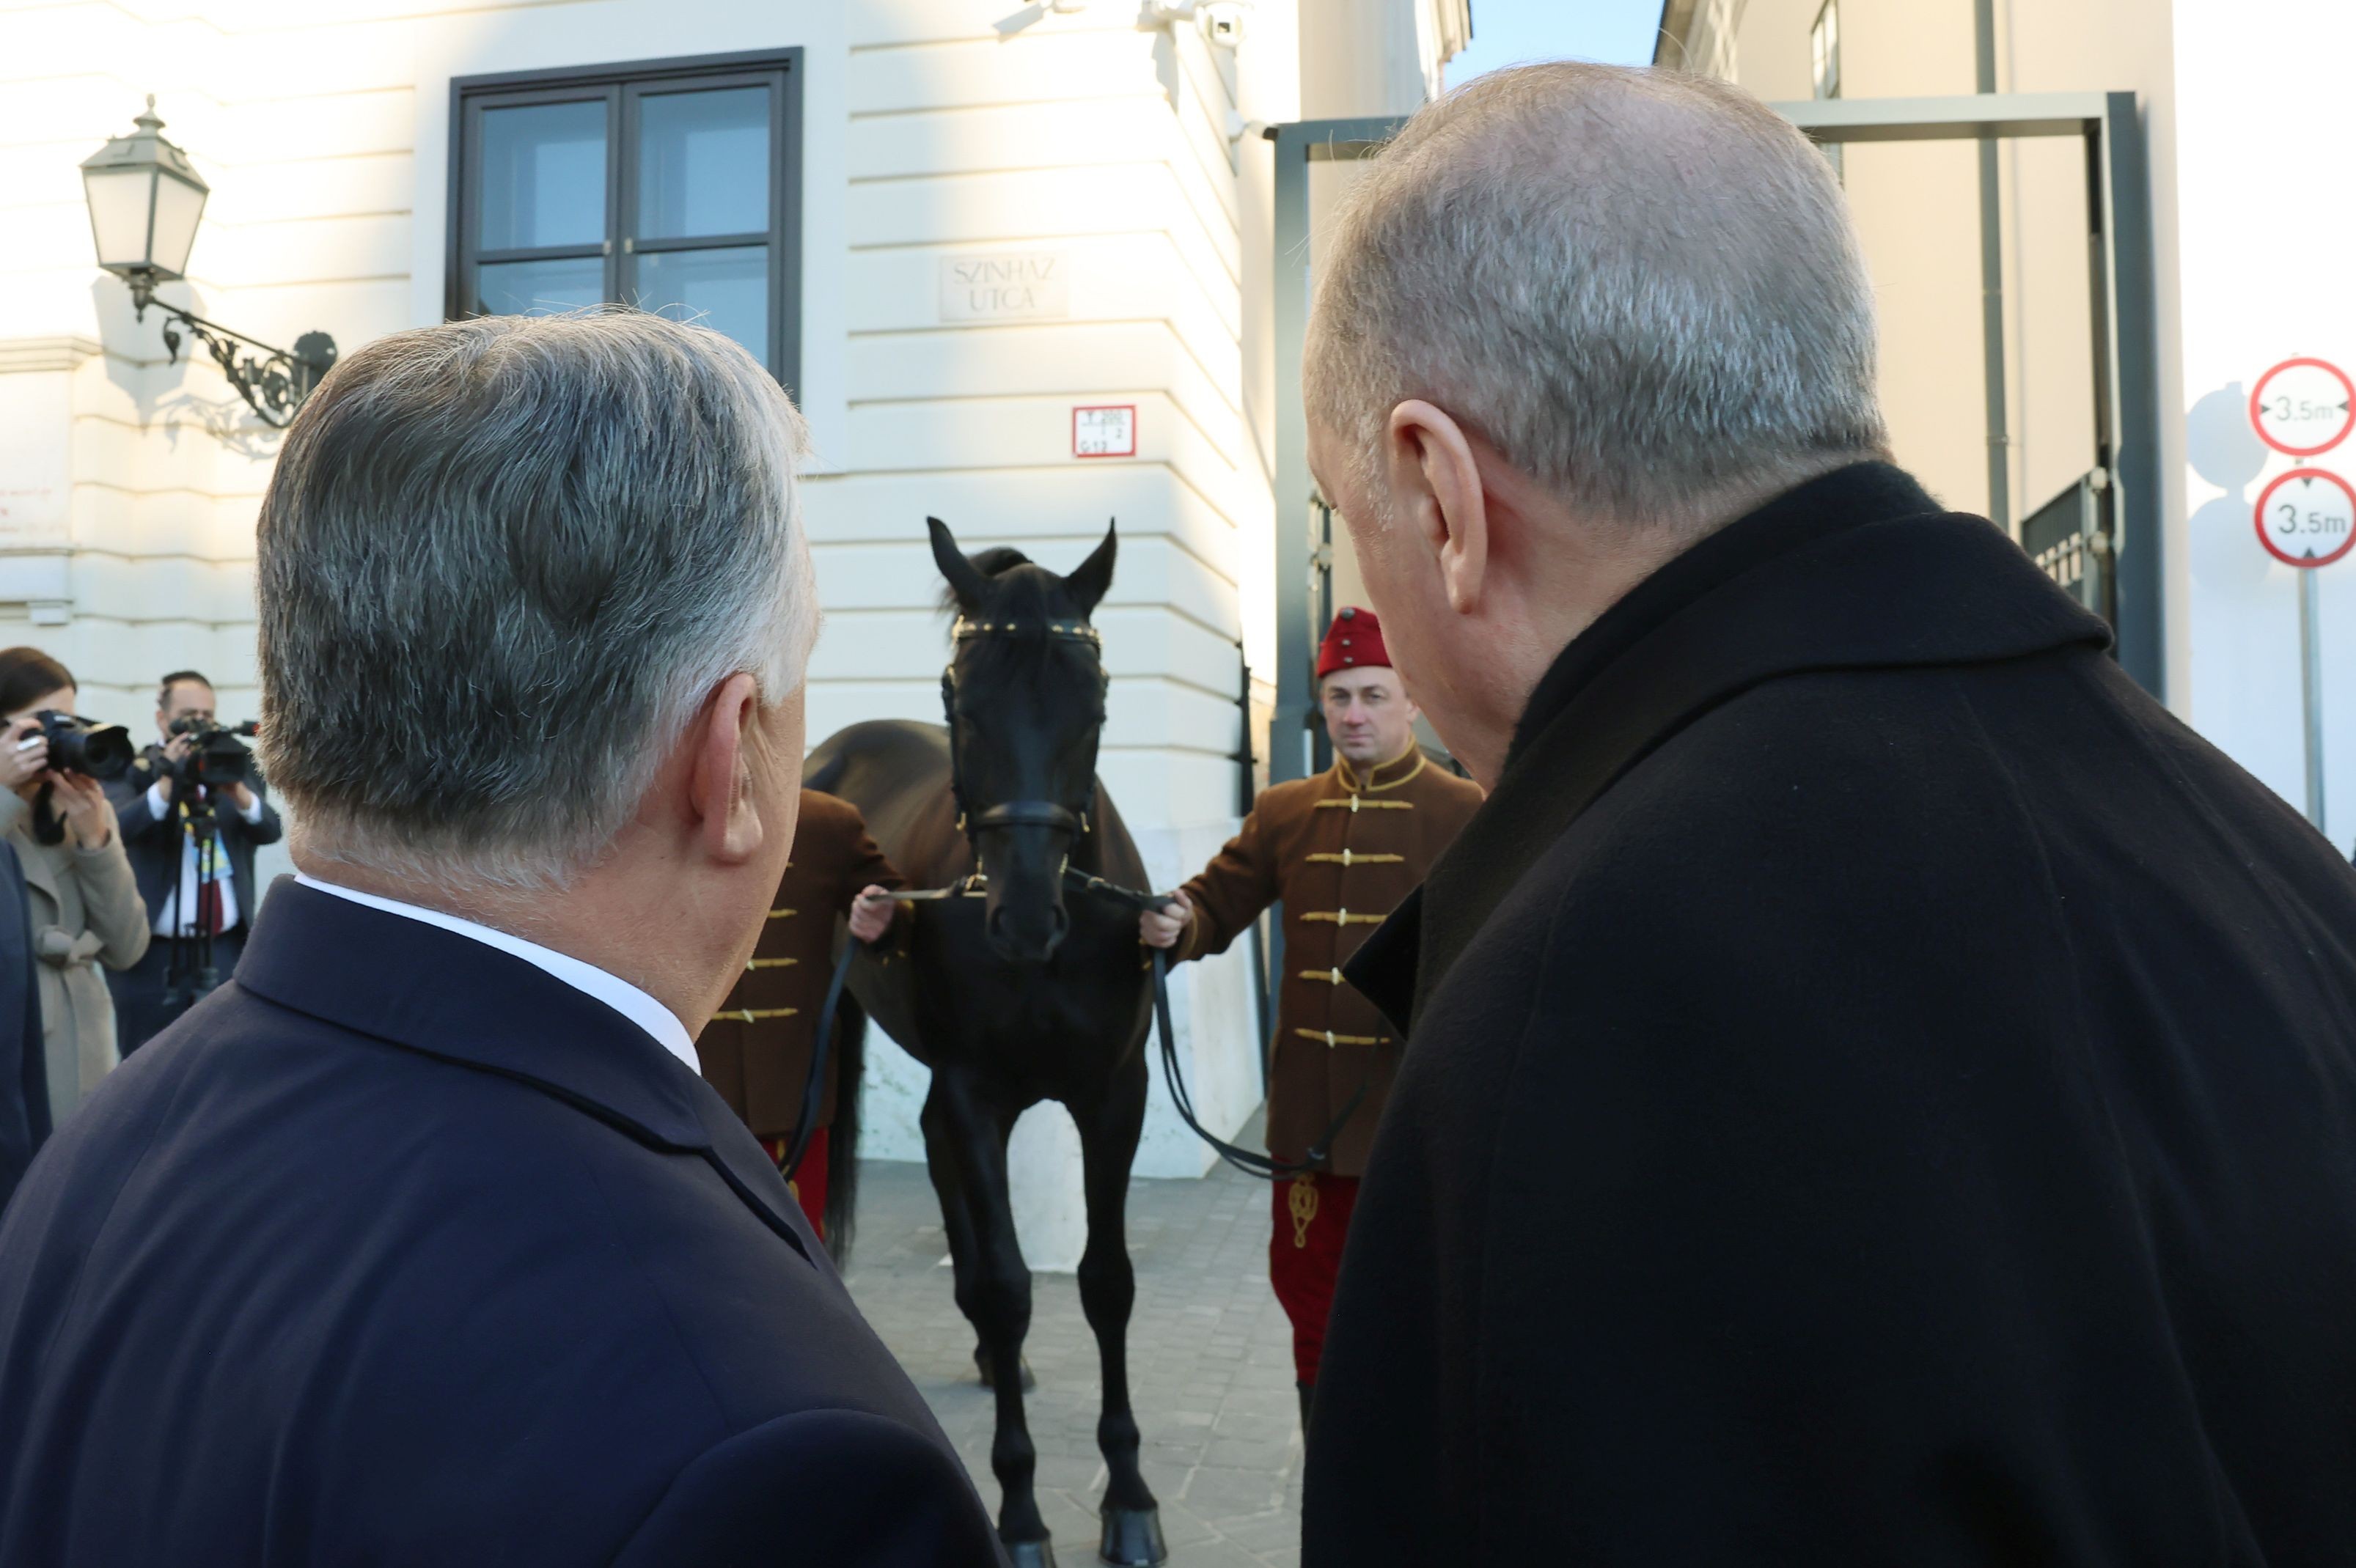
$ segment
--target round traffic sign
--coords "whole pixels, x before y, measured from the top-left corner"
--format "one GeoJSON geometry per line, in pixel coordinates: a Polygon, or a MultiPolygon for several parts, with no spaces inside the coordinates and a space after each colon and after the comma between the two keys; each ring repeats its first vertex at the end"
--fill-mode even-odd
{"type": "Polygon", "coordinates": [[[2293,457],[2314,456],[2337,446],[2356,426],[2356,385],[2339,367],[2319,358],[2296,357],[2278,364],[2259,379],[2250,399],[2250,418],[2256,433],[2268,446],[2293,457]]]}
{"type": "Polygon", "coordinates": [[[2254,520],[2260,543],[2276,558],[2295,568],[2310,569],[2325,566],[2343,558],[2356,543],[2356,491],[2341,476],[2322,469],[2300,467],[2283,474],[2265,487],[2255,505],[2254,520]]]}

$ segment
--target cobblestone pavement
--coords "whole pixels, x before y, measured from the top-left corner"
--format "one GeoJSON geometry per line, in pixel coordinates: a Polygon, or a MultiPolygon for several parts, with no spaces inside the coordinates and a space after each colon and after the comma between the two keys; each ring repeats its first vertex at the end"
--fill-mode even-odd
{"type": "MultiPolygon", "coordinates": [[[[1142,1471],[1158,1499],[1173,1568],[1294,1568],[1298,1562],[1301,1447],[1288,1324],[1267,1283],[1268,1189],[1221,1166],[1201,1180],[1133,1180],[1129,1201],[1129,1240],[1139,1287],[1129,1341],[1134,1408],[1143,1435],[1142,1471]]],[[[972,1331],[955,1306],[937,1200],[920,1164],[871,1161],[862,1167],[856,1244],[846,1279],[854,1297],[925,1395],[994,1512],[1000,1494],[989,1465],[994,1397],[975,1379],[972,1331]]],[[[1027,1400],[1028,1423],[1039,1452],[1039,1498],[1063,1568],[1083,1568],[1097,1561],[1097,1505],[1106,1476],[1094,1439],[1098,1410],[1098,1358],[1071,1275],[1037,1275],[1026,1356],[1039,1383],[1027,1400]]]]}

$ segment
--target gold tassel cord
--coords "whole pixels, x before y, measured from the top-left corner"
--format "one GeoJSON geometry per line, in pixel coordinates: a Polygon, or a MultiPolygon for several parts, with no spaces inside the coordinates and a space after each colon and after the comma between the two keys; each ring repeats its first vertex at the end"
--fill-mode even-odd
{"type": "Polygon", "coordinates": [[[1320,1197],[1313,1174],[1304,1172],[1294,1179],[1288,1195],[1288,1210],[1293,1223],[1294,1243],[1297,1249],[1306,1249],[1308,1229],[1318,1212],[1320,1197]]]}
{"type": "Polygon", "coordinates": [[[1336,1033],[1331,1030],[1320,1030],[1299,1027],[1294,1029],[1296,1036],[1334,1046],[1347,1045],[1355,1046],[1376,1046],[1385,1042],[1380,1037],[1365,1037],[1336,1033]]]}

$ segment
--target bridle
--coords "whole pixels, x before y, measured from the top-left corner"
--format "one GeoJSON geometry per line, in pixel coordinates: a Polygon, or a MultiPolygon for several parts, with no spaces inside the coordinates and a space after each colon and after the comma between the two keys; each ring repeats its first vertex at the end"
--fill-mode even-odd
{"type": "MultiPolygon", "coordinates": [[[[1017,800],[989,805],[977,811],[971,809],[964,784],[958,727],[959,708],[956,665],[953,657],[942,673],[941,688],[950,751],[950,788],[958,811],[958,827],[971,841],[983,830],[1034,826],[1060,833],[1072,844],[1090,830],[1087,812],[1050,800],[1017,800]]],[[[952,628],[953,640],[958,645],[990,635],[1029,635],[1087,645],[1097,659],[1099,683],[1109,684],[1101,664],[1101,635],[1084,620],[1048,621],[1042,626],[1012,622],[978,621],[960,615],[952,628]]]]}

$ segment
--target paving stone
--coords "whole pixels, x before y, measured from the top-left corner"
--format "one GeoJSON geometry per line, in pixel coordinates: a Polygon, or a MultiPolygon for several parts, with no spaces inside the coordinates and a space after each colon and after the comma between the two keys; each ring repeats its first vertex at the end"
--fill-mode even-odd
{"type": "MultiPolygon", "coordinates": [[[[1129,1199],[1129,1243],[1139,1285],[1128,1343],[1133,1410],[1141,1433],[1141,1467],[1158,1498],[1173,1568],[1298,1568],[1301,1448],[1288,1321],[1267,1286],[1268,1202],[1265,1187],[1219,1166],[1201,1180],[1133,1179],[1129,1199]]],[[[874,1161],[862,1166],[856,1251],[845,1279],[862,1311],[912,1376],[994,1510],[1001,1494],[988,1460],[995,1429],[995,1395],[980,1386],[972,1366],[973,1335],[955,1306],[937,1200],[921,1166],[874,1161]]],[[[1098,1351],[1070,1275],[1034,1275],[1033,1324],[1024,1351],[1040,1385],[1025,1400],[1026,1419],[1036,1451],[1040,1509],[1065,1563],[1093,1563],[1106,1467],[1094,1438],[1100,1407],[1098,1351]]]]}

